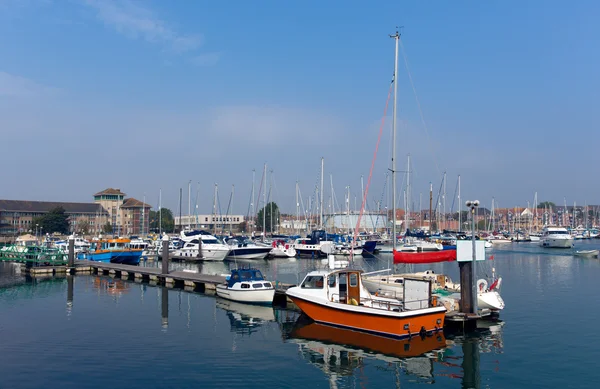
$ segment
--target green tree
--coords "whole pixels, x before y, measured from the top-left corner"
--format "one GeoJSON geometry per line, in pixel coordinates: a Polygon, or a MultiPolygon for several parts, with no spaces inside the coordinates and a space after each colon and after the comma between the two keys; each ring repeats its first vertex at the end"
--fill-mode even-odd
{"type": "Polygon", "coordinates": [[[263,227],[263,213],[267,232],[273,233],[275,228],[279,223],[280,213],[277,204],[273,202],[270,202],[262,209],[258,211],[257,218],[257,228],[262,231],[265,230],[263,227]]]}
{"type": "Polygon", "coordinates": [[[150,230],[157,232],[159,232],[160,227],[162,223],[162,231],[173,232],[174,230],[175,224],[173,215],[171,210],[163,207],[161,211],[151,211],[149,216],[150,220],[150,230]],[[162,218],[162,222],[161,224],[159,218],[162,218]]]}
{"type": "Polygon", "coordinates": [[[555,203],[549,201],[545,201],[538,204],[537,208],[546,208],[546,207],[550,208],[554,208],[556,207],[555,203]]]}
{"type": "Polygon", "coordinates": [[[60,207],[56,207],[48,212],[48,213],[42,216],[34,218],[32,222],[32,229],[35,229],[36,225],[40,227],[38,228],[45,233],[52,233],[56,232],[62,234],[69,234],[69,224],[68,215],[66,215],[64,208],[60,207]]]}
{"type": "Polygon", "coordinates": [[[111,234],[113,231],[113,229],[111,223],[107,221],[105,225],[104,225],[102,229],[103,233],[107,234],[111,234]]]}

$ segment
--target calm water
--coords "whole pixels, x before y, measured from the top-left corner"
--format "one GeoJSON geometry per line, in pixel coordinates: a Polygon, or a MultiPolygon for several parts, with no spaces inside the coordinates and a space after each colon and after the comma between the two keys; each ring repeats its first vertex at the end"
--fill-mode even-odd
{"type": "MultiPolygon", "coordinates": [[[[208,295],[95,276],[78,276],[68,279],[26,280],[11,263],[0,265],[0,388],[212,388],[281,388],[285,387],[336,388],[366,388],[421,387],[432,384],[439,388],[473,387],[490,388],[538,387],[551,388],[597,388],[600,375],[596,367],[600,356],[600,337],[595,329],[600,318],[597,296],[600,260],[575,258],[567,251],[542,250],[536,244],[520,243],[489,251],[495,257],[481,270],[489,273],[492,265],[503,278],[502,294],[507,306],[501,316],[502,322],[488,323],[476,333],[466,336],[452,334],[407,342],[389,341],[307,323],[294,311],[237,304],[208,295]]],[[[261,261],[260,266],[269,278],[295,283],[309,270],[321,265],[319,260],[294,260],[261,261]]],[[[173,268],[188,267],[211,273],[221,273],[241,263],[188,265],[172,264],[173,268]]],[[[400,270],[419,271],[430,267],[458,279],[456,263],[400,270]]],[[[386,268],[387,258],[359,260],[365,269],[386,268]]],[[[600,248],[599,241],[578,244],[578,248],[600,248]]]]}

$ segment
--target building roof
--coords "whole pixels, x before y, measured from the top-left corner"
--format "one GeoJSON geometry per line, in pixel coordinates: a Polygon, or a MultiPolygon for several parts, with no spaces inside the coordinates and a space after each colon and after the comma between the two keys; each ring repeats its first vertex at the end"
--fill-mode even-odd
{"type": "Polygon", "coordinates": [[[94,196],[107,195],[121,195],[125,196],[126,194],[122,192],[121,192],[119,188],[108,188],[104,190],[95,194],[94,195],[94,196]]]}
{"type": "Polygon", "coordinates": [[[142,208],[142,207],[146,208],[150,208],[152,207],[148,204],[144,203],[134,198],[129,198],[123,201],[125,202],[119,207],[124,208],[142,208]]]}
{"type": "Polygon", "coordinates": [[[94,203],[57,202],[35,201],[11,200],[0,200],[0,211],[7,212],[20,212],[45,213],[55,208],[60,207],[64,208],[66,213],[107,213],[105,209],[98,204],[94,203]]]}

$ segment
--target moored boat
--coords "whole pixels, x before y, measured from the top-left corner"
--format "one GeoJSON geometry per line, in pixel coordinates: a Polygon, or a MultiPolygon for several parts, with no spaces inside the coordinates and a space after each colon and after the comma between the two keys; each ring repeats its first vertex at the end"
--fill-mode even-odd
{"type": "Polygon", "coordinates": [[[575,251],[574,255],[582,257],[597,258],[599,257],[600,251],[600,250],[577,250],[579,251],[575,251]]]}
{"type": "Polygon", "coordinates": [[[552,248],[569,248],[573,247],[573,238],[566,228],[562,227],[548,226],[544,227],[540,243],[541,247],[552,248]]]}
{"type": "Polygon", "coordinates": [[[143,249],[133,248],[130,245],[131,240],[126,238],[106,239],[100,238],[91,242],[89,252],[82,252],[77,255],[77,259],[105,262],[135,265],[139,264],[143,249]]]}
{"type": "Polygon", "coordinates": [[[246,269],[233,269],[224,283],[216,285],[216,292],[217,296],[231,300],[240,302],[258,304],[272,304],[275,291],[273,284],[269,281],[265,280],[260,270],[252,268],[246,269]]]}
{"type": "Polygon", "coordinates": [[[411,252],[393,251],[393,259],[395,264],[399,263],[416,264],[423,264],[452,261],[456,260],[456,250],[443,250],[439,251],[411,252]]]}
{"type": "Polygon", "coordinates": [[[436,332],[443,328],[446,309],[432,304],[430,282],[417,280],[405,282],[402,300],[371,295],[363,284],[361,277],[363,271],[348,269],[322,270],[309,272],[299,286],[288,289],[286,294],[306,315],[316,322],[395,338],[403,338],[415,335],[436,332]]]}

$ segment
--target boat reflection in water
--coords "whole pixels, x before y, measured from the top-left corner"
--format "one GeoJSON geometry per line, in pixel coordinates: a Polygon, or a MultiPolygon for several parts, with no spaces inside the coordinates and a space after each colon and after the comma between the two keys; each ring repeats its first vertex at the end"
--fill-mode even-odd
{"type": "Polygon", "coordinates": [[[119,296],[129,291],[129,286],[126,281],[108,278],[102,277],[95,277],[93,280],[93,287],[102,293],[113,296],[119,296]]]}
{"type": "Polygon", "coordinates": [[[415,376],[428,382],[433,382],[433,362],[446,346],[446,340],[442,332],[422,337],[417,335],[409,339],[393,339],[317,323],[302,315],[288,335],[289,340],[298,344],[302,355],[311,363],[317,366],[329,376],[330,387],[337,387],[337,381],[338,377],[353,375],[355,369],[364,367],[365,359],[377,359],[393,365],[408,374],[415,376]]]}
{"type": "Polygon", "coordinates": [[[216,307],[225,310],[231,325],[231,331],[240,334],[250,334],[257,331],[262,324],[275,321],[275,316],[273,307],[269,306],[261,306],[241,303],[217,297],[216,298],[216,307]]]}

